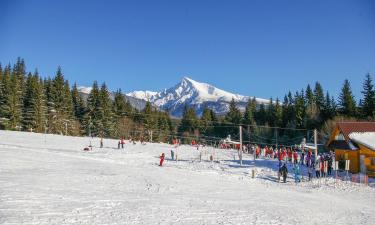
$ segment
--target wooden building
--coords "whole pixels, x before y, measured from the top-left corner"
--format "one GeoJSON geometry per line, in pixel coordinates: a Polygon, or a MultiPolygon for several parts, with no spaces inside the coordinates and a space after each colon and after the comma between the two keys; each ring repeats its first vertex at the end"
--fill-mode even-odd
{"type": "Polygon", "coordinates": [[[346,160],[350,160],[350,173],[366,173],[370,176],[375,176],[375,122],[338,122],[330,137],[330,138],[327,144],[327,147],[335,152],[336,160],[339,161],[340,165],[345,165],[344,162],[346,160]]]}

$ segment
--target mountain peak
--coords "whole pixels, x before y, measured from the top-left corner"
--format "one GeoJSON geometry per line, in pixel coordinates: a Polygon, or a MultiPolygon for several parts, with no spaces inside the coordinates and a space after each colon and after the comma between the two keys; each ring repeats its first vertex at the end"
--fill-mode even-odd
{"type": "MultiPolygon", "coordinates": [[[[129,93],[126,95],[146,100],[148,100],[161,109],[169,111],[174,116],[180,117],[182,113],[183,108],[186,104],[195,108],[198,114],[202,113],[203,107],[208,107],[218,114],[223,114],[229,110],[229,103],[233,98],[236,102],[240,110],[244,110],[247,102],[251,97],[231,93],[218,88],[210,84],[196,81],[186,76],[184,76],[181,81],[173,87],[157,93],[153,92],[141,92],[143,91],[129,93]]],[[[266,104],[270,101],[263,99],[256,98],[257,102],[266,104]]]]}

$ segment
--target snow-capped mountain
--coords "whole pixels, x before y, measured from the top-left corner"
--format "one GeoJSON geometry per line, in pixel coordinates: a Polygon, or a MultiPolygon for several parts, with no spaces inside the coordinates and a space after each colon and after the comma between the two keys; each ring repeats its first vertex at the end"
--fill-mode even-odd
{"type": "Polygon", "coordinates": [[[131,92],[125,95],[139,99],[145,100],[146,101],[150,101],[154,96],[158,94],[158,92],[148,91],[133,91],[135,92],[131,92]]]}
{"type": "MultiPolygon", "coordinates": [[[[201,114],[205,106],[213,110],[218,114],[224,114],[228,111],[230,102],[233,98],[237,103],[240,110],[244,110],[247,102],[251,97],[231,93],[215,87],[209,84],[195,81],[187,77],[184,77],[181,82],[174,86],[161,92],[139,91],[131,92],[126,95],[148,101],[163,110],[169,111],[172,116],[181,117],[185,104],[196,108],[197,114],[201,114]]],[[[269,100],[259,98],[255,98],[258,104],[263,103],[268,104],[269,100]]]]}

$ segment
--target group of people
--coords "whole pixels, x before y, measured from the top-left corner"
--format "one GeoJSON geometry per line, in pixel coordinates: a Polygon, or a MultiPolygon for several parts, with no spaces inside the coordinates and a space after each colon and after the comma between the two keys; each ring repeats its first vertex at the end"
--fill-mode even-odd
{"type": "Polygon", "coordinates": [[[311,181],[315,175],[316,178],[326,177],[332,174],[334,158],[335,158],[334,153],[332,152],[320,154],[315,159],[315,155],[313,154],[311,150],[300,149],[297,147],[288,147],[276,148],[266,146],[262,147],[255,145],[251,145],[247,147],[249,153],[254,155],[254,159],[257,159],[261,157],[266,158],[279,160],[279,169],[278,174],[279,180],[283,177],[284,183],[287,177],[288,171],[288,165],[292,166],[294,173],[294,178],[295,182],[301,182],[301,167],[303,166],[307,168],[308,180],[311,181]]]}

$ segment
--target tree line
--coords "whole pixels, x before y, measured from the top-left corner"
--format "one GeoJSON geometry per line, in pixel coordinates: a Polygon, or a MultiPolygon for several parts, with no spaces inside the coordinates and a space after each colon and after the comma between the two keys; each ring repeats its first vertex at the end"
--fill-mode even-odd
{"type": "Polygon", "coordinates": [[[25,61],[19,57],[13,66],[9,64],[3,68],[0,63],[0,129],[41,132],[70,135],[81,135],[118,138],[131,136],[150,140],[168,142],[174,137],[180,138],[184,143],[194,139],[201,141],[216,141],[229,135],[238,140],[238,125],[242,124],[244,129],[244,135],[250,142],[269,144],[277,142],[281,144],[292,144],[299,141],[300,137],[309,135],[308,131],[314,129],[320,129],[323,140],[329,134],[335,121],[342,120],[362,120],[373,121],[375,117],[375,90],[371,75],[367,74],[363,82],[362,96],[358,104],[351,90],[349,81],[345,80],[337,101],[328,91],[324,92],[322,85],[317,81],[313,87],[309,86],[293,94],[289,91],[282,100],[271,98],[269,104],[258,104],[255,98],[249,99],[244,112],[240,111],[235,101],[230,102],[228,112],[224,115],[217,115],[209,108],[204,108],[202,115],[198,117],[194,108],[186,105],[181,119],[172,119],[168,112],[158,110],[148,102],[143,110],[138,110],[129,103],[120,89],[113,93],[109,91],[105,83],[100,85],[94,80],[91,91],[86,100],[79,92],[76,84],[70,85],[69,81],[65,79],[60,66],[53,77],[42,78],[36,69],[34,73],[26,72],[25,61]],[[280,127],[286,129],[278,129],[274,127],[280,127]]]}
{"type": "Polygon", "coordinates": [[[16,63],[12,66],[9,64],[3,68],[0,63],[0,129],[38,132],[79,136],[80,135],[86,135],[102,137],[111,137],[115,138],[135,136],[139,137],[148,138],[151,133],[149,131],[154,130],[153,135],[153,140],[158,141],[167,141],[172,130],[172,123],[168,113],[156,110],[148,102],[145,108],[140,111],[133,107],[126,99],[120,89],[113,93],[109,91],[105,83],[100,85],[95,81],[93,82],[92,89],[86,100],[84,100],[75,82],[71,87],[69,81],[65,79],[61,67],[58,68],[54,77],[41,78],[37,70],[33,73],[29,72],[27,74],[24,59],[18,58],[16,63]]]}
{"type": "Polygon", "coordinates": [[[181,121],[178,130],[180,135],[184,137],[196,138],[200,136],[213,136],[222,138],[229,134],[232,135],[232,139],[239,140],[239,130],[238,125],[242,124],[244,129],[243,132],[245,139],[252,143],[292,145],[301,142],[303,137],[308,138],[312,142],[313,134],[313,129],[320,130],[319,134],[320,143],[324,143],[328,139],[331,132],[336,121],[375,121],[375,91],[373,81],[370,74],[366,74],[363,84],[362,97],[358,105],[351,89],[350,82],[346,79],[343,84],[340,95],[337,100],[328,92],[324,92],[322,85],[317,81],[313,88],[309,85],[304,89],[297,91],[293,94],[289,91],[284,97],[282,102],[277,97],[276,100],[270,99],[269,104],[258,104],[255,98],[249,100],[247,104],[244,113],[240,111],[234,100],[230,101],[228,114],[221,116],[217,116],[212,110],[205,108],[201,117],[198,118],[193,108],[185,107],[181,121]]]}

